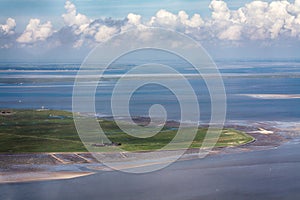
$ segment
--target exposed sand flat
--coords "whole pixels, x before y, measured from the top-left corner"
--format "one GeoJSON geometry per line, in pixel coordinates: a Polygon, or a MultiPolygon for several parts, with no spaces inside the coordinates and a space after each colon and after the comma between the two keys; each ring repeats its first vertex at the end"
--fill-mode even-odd
{"type": "Polygon", "coordinates": [[[245,96],[253,98],[264,99],[300,99],[300,94],[240,94],[241,96],[245,96]]]}
{"type": "Polygon", "coordinates": [[[155,199],[174,200],[179,200],[220,199],[224,200],[241,199],[245,200],[288,199],[299,199],[300,183],[300,175],[299,171],[300,163],[300,159],[299,155],[300,149],[300,145],[287,145],[280,147],[262,151],[242,152],[238,152],[234,154],[220,155],[215,155],[202,160],[198,159],[180,162],[175,163],[169,167],[162,170],[141,175],[134,175],[116,171],[112,172],[95,174],[72,181],[68,180],[63,180],[55,182],[34,182],[26,184],[0,184],[0,199],[27,199],[34,200],[47,199],[51,200],[70,199],[74,200],[91,199],[102,199],[117,200],[121,199],[132,200],[151,200],[155,199]]]}
{"type": "MultiPolygon", "coordinates": [[[[139,159],[139,153],[116,153],[100,153],[105,160],[116,161],[113,163],[114,169],[112,169],[100,163],[96,159],[91,159],[92,155],[91,153],[54,153],[48,154],[44,153],[24,154],[0,154],[0,158],[2,162],[0,166],[0,183],[10,183],[39,181],[50,180],[69,179],[93,174],[97,172],[120,170],[126,170],[135,169],[143,167],[150,167],[156,165],[163,165],[169,162],[167,157],[175,153],[171,151],[163,151],[150,154],[148,160],[139,159]],[[73,157],[79,155],[82,160],[87,160],[84,163],[80,160],[74,160],[73,157]],[[38,157],[37,160],[32,163],[27,162],[33,157],[38,157]],[[53,155],[60,158],[58,160],[53,158],[53,155]],[[63,160],[65,162],[60,162],[59,160],[63,160]]],[[[251,148],[257,149],[256,145],[251,143],[251,144],[238,147],[216,148],[209,153],[210,155],[224,153],[251,151],[251,148]]],[[[185,153],[179,160],[184,160],[199,159],[199,149],[188,149],[185,153]]],[[[271,139],[271,143],[275,142],[271,139]]]]}
{"type": "Polygon", "coordinates": [[[35,181],[50,180],[69,179],[94,174],[93,172],[16,172],[8,172],[10,173],[4,172],[6,173],[0,173],[0,183],[4,183],[23,182],[30,182],[35,181]]]}
{"type": "Polygon", "coordinates": [[[272,134],[275,132],[273,131],[267,130],[262,128],[258,128],[258,130],[257,131],[253,131],[249,133],[258,133],[267,135],[272,134]]]}

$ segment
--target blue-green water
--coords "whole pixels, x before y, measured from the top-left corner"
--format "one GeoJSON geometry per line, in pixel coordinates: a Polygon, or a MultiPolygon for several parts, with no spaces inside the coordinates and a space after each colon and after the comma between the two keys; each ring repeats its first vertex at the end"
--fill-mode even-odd
{"type": "MultiPolygon", "coordinates": [[[[227,120],[276,121],[298,121],[300,117],[300,62],[294,61],[224,61],[216,63],[222,75],[227,95],[227,120]]],[[[72,110],[72,96],[74,79],[81,64],[43,64],[1,63],[0,68],[0,107],[5,108],[24,108],[37,109],[43,107],[53,109],[72,110]]],[[[175,96],[167,88],[152,84],[143,86],[133,94],[130,103],[130,113],[135,116],[147,116],[149,107],[154,104],[162,104],[166,108],[169,119],[180,120],[180,111],[178,102],[175,96]]],[[[101,116],[111,115],[110,103],[111,95],[117,79],[112,78],[101,81],[96,93],[96,104],[97,113],[101,116]]],[[[199,120],[204,121],[210,119],[210,97],[204,82],[201,78],[187,77],[192,86],[197,94],[200,106],[201,116],[199,120]]],[[[117,68],[111,69],[105,73],[111,75],[121,74],[126,69],[136,65],[134,63],[126,64],[119,64],[117,68]]],[[[182,74],[191,74],[196,73],[188,66],[184,66],[184,63],[173,62],[174,68],[180,68],[182,74]]]]}

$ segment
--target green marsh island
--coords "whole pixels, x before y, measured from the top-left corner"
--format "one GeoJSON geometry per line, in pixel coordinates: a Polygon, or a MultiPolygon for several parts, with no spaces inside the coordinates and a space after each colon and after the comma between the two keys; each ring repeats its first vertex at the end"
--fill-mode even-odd
{"type": "MultiPolygon", "coordinates": [[[[85,152],[87,151],[80,139],[78,135],[74,124],[72,112],[53,110],[47,110],[43,109],[39,110],[26,110],[0,109],[0,153],[7,153],[46,152],[85,152]]],[[[154,136],[147,138],[136,138],[122,132],[113,120],[103,119],[99,119],[99,122],[106,135],[112,143],[121,145],[117,147],[124,149],[124,151],[139,151],[156,150],[162,148],[173,139],[177,132],[176,128],[172,127],[164,126],[160,132],[154,136]]],[[[254,140],[252,136],[240,131],[232,129],[223,129],[220,137],[215,147],[237,146],[248,143],[254,140]]],[[[208,129],[200,127],[190,147],[191,148],[199,148],[202,143],[208,129]]],[[[97,147],[97,144],[90,144],[101,151],[102,146],[97,147]]]]}

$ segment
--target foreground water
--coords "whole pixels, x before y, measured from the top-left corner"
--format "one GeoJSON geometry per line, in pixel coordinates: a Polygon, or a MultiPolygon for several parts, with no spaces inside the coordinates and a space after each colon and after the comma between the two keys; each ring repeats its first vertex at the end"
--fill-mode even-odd
{"type": "MultiPolygon", "coordinates": [[[[300,118],[300,62],[294,61],[224,61],[216,63],[223,77],[227,98],[227,121],[237,120],[250,121],[268,121],[297,122],[300,118]]],[[[51,109],[72,110],[72,96],[74,80],[80,66],[79,64],[33,64],[11,63],[2,63],[0,66],[0,107],[5,108],[24,108],[37,109],[42,107],[51,109]]],[[[150,106],[154,104],[161,104],[166,108],[168,115],[168,119],[180,120],[180,112],[178,102],[175,96],[166,88],[156,85],[149,84],[138,89],[133,95],[130,102],[130,114],[136,116],[147,116],[150,106]]],[[[116,82],[117,78],[112,78],[101,81],[96,93],[96,103],[97,114],[101,116],[110,116],[111,112],[110,101],[112,92],[116,82]]],[[[201,114],[200,121],[206,121],[210,119],[210,97],[203,80],[192,76],[187,76],[198,97],[201,114]]],[[[107,71],[107,75],[115,75],[122,74],[124,69],[134,65],[134,64],[119,65],[107,71]]],[[[172,63],[176,67],[181,66],[181,73],[186,74],[192,74],[195,72],[188,66],[180,65],[180,63],[172,63]]]]}
{"type": "Polygon", "coordinates": [[[300,145],[285,145],[278,148],[261,151],[257,151],[245,152],[233,154],[208,156],[204,159],[199,159],[177,162],[165,169],[151,173],[136,175],[114,171],[107,172],[103,171],[93,175],[80,178],[60,181],[51,181],[24,183],[4,184],[0,184],[0,199],[84,199],[88,197],[91,199],[125,199],[131,200],[138,199],[181,199],[250,199],[299,199],[300,179],[299,169],[300,165],[299,153],[300,145]]]}

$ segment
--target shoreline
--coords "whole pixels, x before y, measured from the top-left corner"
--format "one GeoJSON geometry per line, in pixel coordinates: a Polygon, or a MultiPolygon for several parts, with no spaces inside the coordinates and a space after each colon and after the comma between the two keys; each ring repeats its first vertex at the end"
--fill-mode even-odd
{"type": "MultiPolygon", "coordinates": [[[[113,169],[108,168],[93,157],[91,153],[87,152],[55,152],[51,153],[0,153],[1,163],[6,163],[6,168],[2,165],[0,169],[0,184],[29,182],[40,181],[60,180],[76,178],[90,175],[101,172],[109,171],[113,171],[113,169]],[[15,163],[11,160],[18,157],[15,163]]],[[[275,148],[289,141],[275,131],[273,134],[266,135],[252,132],[254,128],[240,126],[244,130],[238,129],[240,131],[249,131],[245,132],[255,138],[253,141],[238,146],[216,147],[211,150],[207,156],[210,156],[226,154],[231,154],[275,148]]],[[[199,148],[189,148],[178,161],[183,161],[188,160],[199,159],[199,148]]],[[[129,154],[123,155],[118,153],[113,155],[120,160],[124,155],[126,158],[130,157],[130,153],[133,155],[143,152],[130,152],[129,154]]],[[[128,166],[124,165],[123,167],[133,168],[140,167],[136,165],[128,166]]],[[[154,164],[158,164],[160,159],[154,160],[154,164]]],[[[108,154],[112,155],[114,153],[100,153],[103,154],[108,154]]],[[[162,155],[168,151],[161,151],[162,155]]]]}
{"type": "MultiPolygon", "coordinates": [[[[109,171],[113,170],[105,166],[93,157],[92,153],[86,152],[77,152],[32,152],[14,153],[6,152],[0,153],[0,183],[9,183],[26,182],[50,180],[69,179],[89,175],[100,172],[109,171]]],[[[265,150],[271,148],[275,148],[293,139],[293,134],[297,137],[296,129],[284,127],[278,128],[276,122],[269,124],[266,122],[257,122],[247,123],[239,121],[234,123],[230,122],[225,125],[223,129],[233,129],[250,136],[254,139],[246,143],[232,146],[228,145],[224,147],[215,147],[208,152],[208,156],[239,153],[250,151],[265,150]]],[[[136,151],[116,153],[112,152],[99,153],[101,158],[113,160],[120,162],[126,161],[127,166],[123,165],[124,168],[136,168],[140,166],[128,163],[131,161],[141,161],[138,154],[149,153],[151,156],[151,150],[136,151]]],[[[199,159],[199,148],[188,148],[178,161],[186,160],[199,159]]],[[[180,151],[180,149],[172,150],[157,151],[152,161],[152,165],[158,164],[162,158],[168,158],[172,152],[180,151]]],[[[146,117],[134,117],[133,121],[140,125],[147,125],[150,119],[146,117]]],[[[166,121],[166,126],[177,128],[179,122],[174,120],[166,121]]],[[[5,116],[12,116],[11,112],[5,112],[5,116]]],[[[111,120],[111,118],[101,117],[97,119],[111,120]]],[[[200,127],[205,128],[209,124],[201,124],[200,127]]],[[[14,111],[17,109],[11,109],[14,111]]]]}

